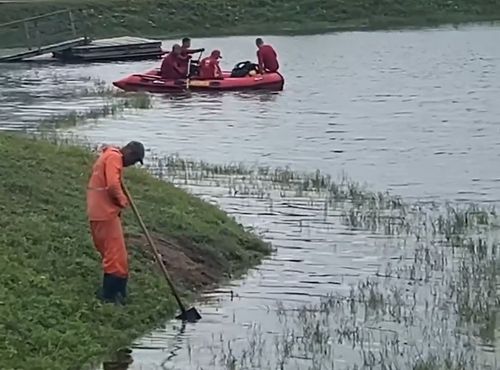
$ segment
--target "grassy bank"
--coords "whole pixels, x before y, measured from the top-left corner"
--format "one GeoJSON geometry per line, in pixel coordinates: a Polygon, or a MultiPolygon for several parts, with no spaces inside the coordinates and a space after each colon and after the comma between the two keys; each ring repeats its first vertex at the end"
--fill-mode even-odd
{"type": "MultiPolygon", "coordinates": [[[[314,0],[305,2],[298,0],[243,0],[237,1],[213,0],[110,0],[103,2],[95,0],[87,0],[80,2],[72,0],[41,0],[36,2],[12,4],[2,4],[1,23],[67,8],[74,9],[81,23],[79,27],[85,26],[92,36],[98,37],[122,35],[157,36],[179,36],[187,34],[194,36],[266,33],[311,33],[331,30],[398,27],[411,25],[415,26],[485,20],[500,20],[500,0],[357,0],[353,1],[335,0],[314,0]]],[[[24,40],[24,29],[21,24],[16,33],[11,27],[11,33],[2,28],[2,43],[6,44],[24,40]]]]}
{"type": "MultiPolygon", "coordinates": [[[[130,303],[126,308],[100,304],[93,294],[101,281],[100,262],[90,240],[85,211],[85,187],[94,157],[90,151],[83,148],[53,144],[42,140],[1,134],[0,139],[0,208],[0,223],[2,230],[0,237],[0,369],[80,369],[108,352],[128,343],[175,312],[176,305],[165,282],[156,267],[130,211],[126,212],[124,218],[131,264],[130,303]]],[[[216,208],[164,182],[155,179],[139,169],[127,169],[125,179],[145,220],[166,258],[166,262],[178,284],[187,292],[218,282],[226,276],[238,274],[269,252],[268,247],[216,208]]]]}

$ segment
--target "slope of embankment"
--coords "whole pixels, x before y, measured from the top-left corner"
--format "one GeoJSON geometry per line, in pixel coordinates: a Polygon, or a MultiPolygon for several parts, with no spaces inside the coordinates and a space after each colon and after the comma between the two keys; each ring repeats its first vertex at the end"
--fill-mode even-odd
{"type": "MultiPolygon", "coordinates": [[[[285,33],[309,33],[336,30],[369,29],[388,28],[406,26],[421,26],[438,24],[500,19],[500,0],[355,0],[351,1],[339,0],[241,0],[237,1],[227,0],[90,0],[77,1],[71,0],[43,0],[24,2],[13,2],[3,3],[0,15],[0,23],[7,22],[63,9],[73,9],[80,27],[85,26],[93,37],[108,37],[122,35],[149,36],[161,37],[166,36],[178,37],[187,35],[194,36],[285,33]]],[[[25,29],[21,26],[16,34],[7,32],[2,36],[1,44],[23,41],[25,29]]]]}
{"type": "MultiPolygon", "coordinates": [[[[85,211],[85,190],[94,155],[90,150],[76,146],[58,145],[39,139],[1,134],[0,139],[0,226],[0,369],[78,369],[108,352],[127,344],[176,312],[176,304],[151,255],[130,210],[123,213],[131,265],[130,302],[128,306],[103,305],[95,297],[95,291],[101,283],[100,260],[91,242],[85,211]]],[[[243,271],[269,253],[269,247],[217,208],[173,186],[152,177],[142,169],[126,169],[125,180],[145,221],[164,255],[167,266],[183,292],[192,292],[243,271]]]]}

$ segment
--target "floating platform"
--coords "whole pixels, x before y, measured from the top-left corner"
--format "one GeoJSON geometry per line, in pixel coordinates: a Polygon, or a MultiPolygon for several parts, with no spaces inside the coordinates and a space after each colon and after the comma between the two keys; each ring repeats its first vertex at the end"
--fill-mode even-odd
{"type": "Polygon", "coordinates": [[[67,62],[80,62],[103,61],[128,60],[135,59],[156,59],[161,57],[165,52],[162,48],[162,42],[158,40],[154,40],[135,37],[126,36],[106,39],[94,40],[90,44],[81,46],[73,46],[67,49],[58,51],[53,53],[54,58],[67,62]]]}

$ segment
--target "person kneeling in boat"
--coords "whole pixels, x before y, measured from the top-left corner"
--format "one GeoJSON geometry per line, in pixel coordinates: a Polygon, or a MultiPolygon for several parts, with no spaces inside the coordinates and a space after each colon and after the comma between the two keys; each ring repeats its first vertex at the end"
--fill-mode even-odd
{"type": "Polygon", "coordinates": [[[219,64],[219,59],[223,58],[219,50],[213,50],[210,56],[205,58],[201,60],[200,64],[199,75],[198,79],[224,79],[223,74],[219,64]]]}
{"type": "Polygon", "coordinates": [[[181,50],[181,46],[178,44],[174,44],[170,53],[163,59],[160,70],[160,74],[162,78],[167,79],[182,79],[186,78],[186,71],[182,68],[181,50]]]}
{"type": "Polygon", "coordinates": [[[262,38],[256,38],[256,45],[258,48],[257,52],[257,56],[260,73],[264,74],[265,73],[270,73],[277,72],[279,68],[279,64],[277,58],[277,54],[273,47],[268,44],[264,44],[262,38]]]}

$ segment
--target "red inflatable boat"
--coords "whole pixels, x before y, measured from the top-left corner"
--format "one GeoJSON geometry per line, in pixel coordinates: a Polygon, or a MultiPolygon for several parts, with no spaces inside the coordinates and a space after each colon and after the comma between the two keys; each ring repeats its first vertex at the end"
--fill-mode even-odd
{"type": "Polygon", "coordinates": [[[231,72],[223,72],[225,79],[217,80],[183,79],[175,80],[168,80],[162,79],[159,75],[159,69],[153,69],[142,74],[132,74],[122,79],[113,82],[113,85],[125,91],[146,91],[154,93],[165,93],[185,90],[206,91],[221,91],[260,90],[279,91],[283,89],[284,83],[284,77],[278,72],[259,75],[240,77],[231,77],[231,72]]]}

